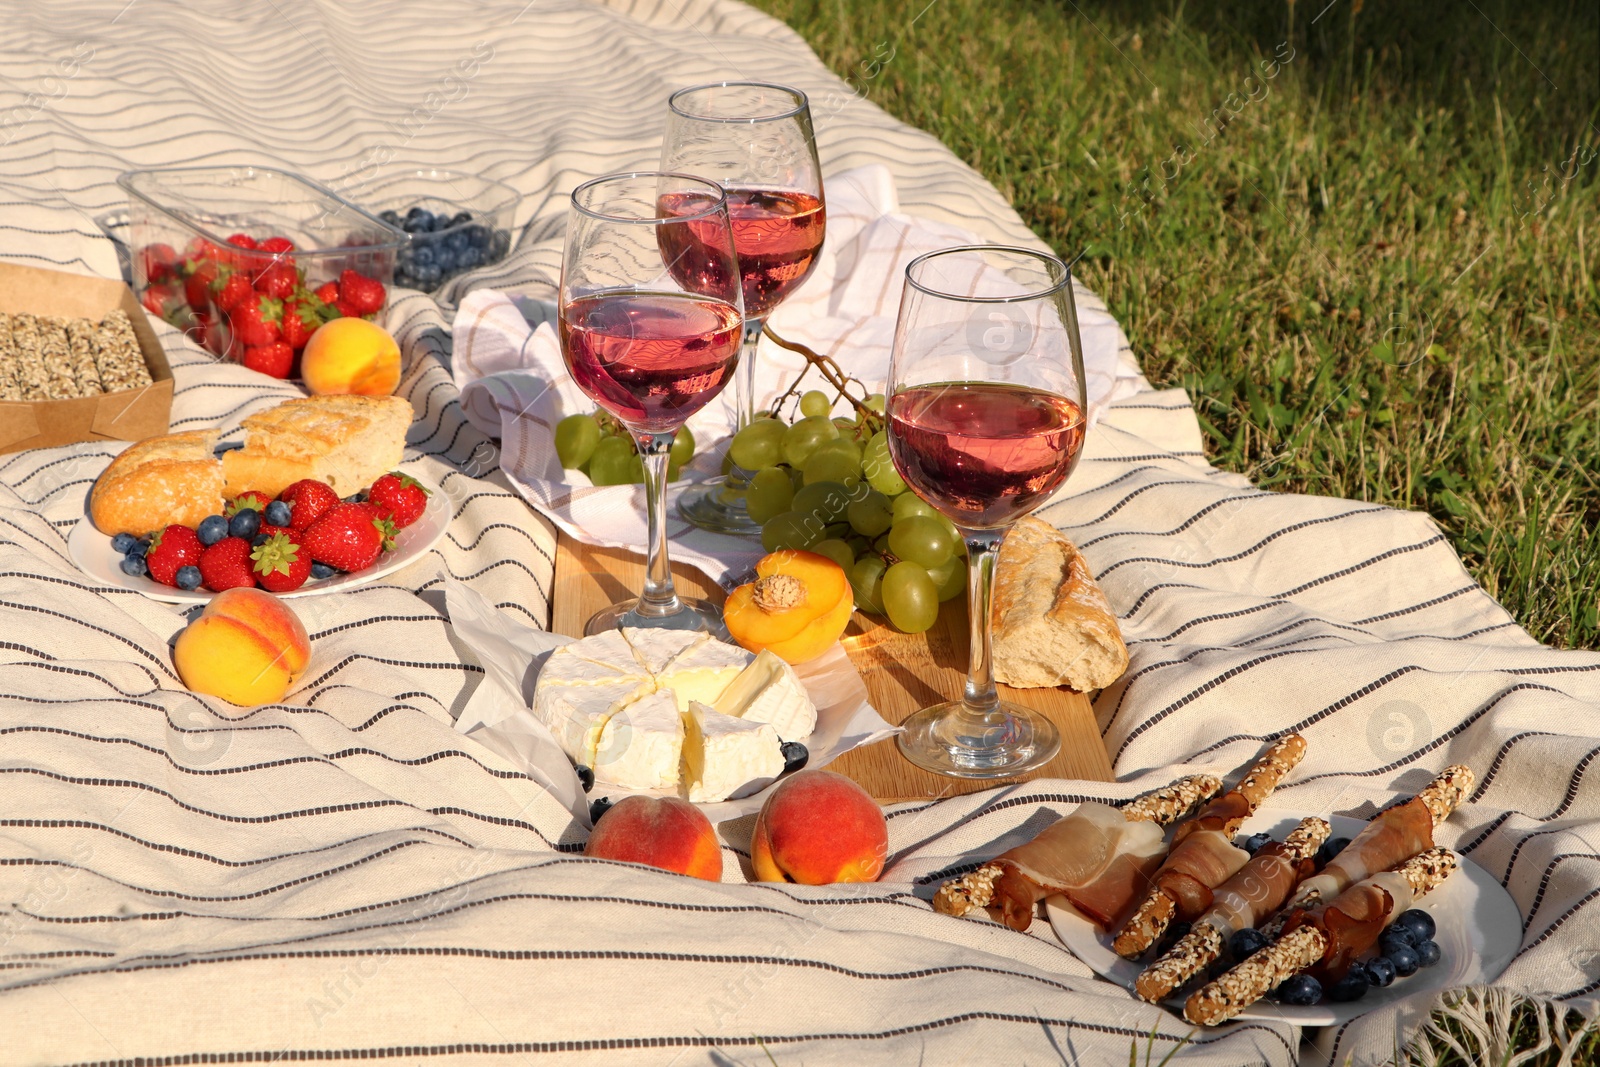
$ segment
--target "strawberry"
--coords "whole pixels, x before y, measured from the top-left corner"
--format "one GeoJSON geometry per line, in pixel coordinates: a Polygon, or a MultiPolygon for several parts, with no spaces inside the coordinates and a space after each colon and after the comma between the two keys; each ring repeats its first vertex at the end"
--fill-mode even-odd
{"type": "Polygon", "coordinates": [[[326,483],[313,479],[302,479],[285,488],[278,497],[291,505],[290,530],[297,532],[304,530],[325,514],[328,510],[342,501],[337,493],[326,483]]]}
{"type": "Polygon", "coordinates": [[[259,246],[255,239],[245,234],[240,233],[227,237],[227,243],[234,246],[253,250],[257,249],[259,246]]]}
{"type": "Polygon", "coordinates": [[[165,318],[173,304],[177,302],[178,293],[176,288],[170,284],[159,283],[150,285],[145,291],[141,299],[141,304],[150,312],[159,317],[165,318]]]}
{"type": "Polygon", "coordinates": [[[324,284],[315,290],[315,296],[325,304],[333,304],[338,300],[339,291],[337,282],[331,281],[324,284]]]}
{"type": "Polygon", "coordinates": [[[279,255],[295,251],[295,247],[290,240],[282,236],[274,235],[258,243],[259,250],[279,255]]]}
{"type": "Polygon", "coordinates": [[[313,333],[321,324],[321,320],[311,308],[303,306],[295,301],[291,300],[284,303],[281,329],[283,341],[289,344],[296,351],[303,349],[313,333]]]}
{"type": "Polygon", "coordinates": [[[287,379],[290,375],[296,351],[289,343],[280,340],[264,345],[246,347],[241,360],[242,366],[276,379],[287,379]]]}
{"type": "Polygon", "coordinates": [[[252,289],[248,276],[241,272],[230,274],[216,295],[215,300],[216,306],[225,312],[231,311],[251,295],[252,289]]]}
{"type": "Polygon", "coordinates": [[[298,283],[298,276],[293,261],[285,258],[274,260],[254,273],[253,283],[256,291],[280,300],[293,296],[298,283]]]}
{"type": "Polygon", "coordinates": [[[251,490],[239,494],[227,501],[223,514],[230,519],[241,510],[249,508],[261,513],[265,511],[267,505],[272,499],[268,494],[258,491],[251,490]]]}
{"type": "Polygon", "coordinates": [[[190,261],[209,259],[214,259],[219,251],[218,246],[204,238],[197,237],[190,240],[186,246],[186,255],[190,261]]]}
{"type": "Polygon", "coordinates": [[[309,577],[312,560],[310,553],[281,532],[269,537],[267,541],[252,550],[250,557],[254,562],[253,570],[261,586],[275,593],[289,592],[301,587],[309,577]]]}
{"type": "Polygon", "coordinates": [[[349,303],[341,297],[334,305],[341,317],[361,318],[363,313],[356,306],[349,303]]]}
{"type": "Polygon", "coordinates": [[[281,340],[281,303],[277,300],[257,293],[240,302],[229,314],[229,321],[236,338],[245,348],[268,345],[281,340]]]}
{"type": "Polygon", "coordinates": [[[159,243],[146,246],[140,250],[140,263],[147,282],[159,282],[171,277],[175,272],[178,257],[171,245],[159,243]]]}
{"type": "Polygon", "coordinates": [[[150,577],[161,584],[176,587],[176,571],[185,566],[198,565],[205,550],[194,530],[188,527],[174,524],[155,534],[146,553],[145,560],[150,577]]]}
{"type": "Polygon", "coordinates": [[[358,315],[372,314],[381,310],[384,304],[386,293],[383,284],[376,279],[367,277],[353,270],[348,269],[342,272],[339,281],[339,295],[342,302],[355,308],[358,315]]]}
{"type": "Polygon", "coordinates": [[[198,312],[207,310],[212,300],[212,283],[217,280],[220,268],[212,259],[192,263],[193,268],[184,282],[184,290],[187,301],[191,308],[198,312]]]}
{"type": "Polygon", "coordinates": [[[253,587],[257,584],[252,568],[250,542],[242,538],[229,536],[224,538],[205,549],[198,562],[203,584],[209,589],[218,592],[235,587],[253,587]]]}
{"type": "Polygon", "coordinates": [[[394,525],[377,514],[377,509],[365,504],[336,504],[301,533],[302,545],[314,560],[347,572],[364,570],[375,562],[381,553],[393,547],[394,525]]]}
{"type": "Polygon", "coordinates": [[[424,512],[430,492],[414,479],[400,472],[390,472],[377,479],[369,489],[368,502],[378,508],[383,517],[391,520],[397,529],[402,529],[414,523],[424,512]]]}

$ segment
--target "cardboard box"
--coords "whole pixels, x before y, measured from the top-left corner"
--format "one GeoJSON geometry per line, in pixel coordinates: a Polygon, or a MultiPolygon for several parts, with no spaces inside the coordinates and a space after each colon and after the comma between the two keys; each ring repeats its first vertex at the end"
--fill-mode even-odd
{"type": "Polygon", "coordinates": [[[0,401],[0,454],[94,440],[136,441],[168,431],[173,391],[172,371],[144,311],[129,288],[120,281],[0,262],[0,312],[87,318],[99,323],[111,310],[121,308],[130,320],[154,383],[145,387],[92,397],[28,402],[0,401]]]}

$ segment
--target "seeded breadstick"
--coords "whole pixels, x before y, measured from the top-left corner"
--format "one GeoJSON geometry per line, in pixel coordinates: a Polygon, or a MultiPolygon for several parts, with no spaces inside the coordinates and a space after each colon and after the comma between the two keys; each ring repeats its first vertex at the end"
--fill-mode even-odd
{"type": "Polygon", "coordinates": [[[82,318],[65,319],[65,326],[74,376],[80,396],[94,396],[104,392],[97,366],[97,326],[92,321],[82,318]]]}
{"type": "Polygon", "coordinates": [[[50,398],[51,375],[46,367],[41,347],[39,326],[35,316],[25,313],[18,313],[11,316],[11,344],[16,366],[18,385],[24,400],[35,401],[50,398]]]}
{"type": "MultiPolygon", "coordinates": [[[[1188,1021],[1205,1026],[1222,1024],[1262,998],[1284,980],[1330,957],[1335,950],[1317,914],[1314,920],[1297,927],[1189,997],[1183,1014],[1188,1021]]],[[[1383,888],[1376,883],[1397,874],[1410,887],[1414,899],[1432,890],[1453,872],[1458,862],[1454,853],[1436,847],[1418,855],[1396,868],[1355,885],[1345,893],[1383,888]]],[[[1403,909],[1391,899],[1389,912],[1373,918],[1385,928],[1403,909]]],[[[1338,898],[1329,907],[1338,908],[1338,898]]]]}
{"type": "Polygon", "coordinates": [[[19,401],[25,399],[17,375],[17,361],[11,345],[11,315],[0,311],[0,401],[19,401]]]}
{"type": "Polygon", "coordinates": [[[117,308],[108,314],[98,327],[96,358],[102,384],[107,393],[150,385],[152,380],[131,323],[124,312],[117,308]]]}
{"type": "Polygon", "coordinates": [[[1151,821],[1163,826],[1169,825],[1193,808],[1196,804],[1213,796],[1221,790],[1222,782],[1218,777],[1208,774],[1198,774],[1183,778],[1166,787],[1139,797],[1121,809],[1124,816],[1128,821],[1151,821]]]}
{"type": "MultiPolygon", "coordinates": [[[[1203,774],[1183,778],[1162,789],[1141,796],[1121,809],[1124,820],[1130,822],[1152,822],[1163,826],[1180,817],[1196,804],[1220,790],[1222,781],[1214,776],[1203,774]]],[[[940,886],[933,900],[935,911],[954,916],[963,916],[978,908],[987,907],[995,898],[994,883],[1006,873],[1007,867],[1002,862],[1010,852],[940,886]]]]}
{"type": "Polygon", "coordinates": [[[1472,789],[1475,783],[1475,776],[1471,769],[1464,765],[1450,765],[1417,795],[1432,816],[1435,829],[1444,822],[1472,789]]]}
{"type": "Polygon", "coordinates": [[[54,316],[40,316],[36,318],[40,351],[48,376],[48,395],[55,400],[81,396],[70,352],[70,345],[65,328],[65,320],[54,316]]]}
{"type": "Polygon", "coordinates": [[[1136,994],[1150,1003],[1159,1003],[1221,956],[1226,936],[1250,926],[1282,904],[1306,862],[1316,853],[1331,831],[1327,821],[1312,816],[1303,820],[1285,839],[1281,846],[1265,845],[1247,865],[1217,891],[1216,902],[1171,949],[1143,971],[1136,981],[1136,994]]]}

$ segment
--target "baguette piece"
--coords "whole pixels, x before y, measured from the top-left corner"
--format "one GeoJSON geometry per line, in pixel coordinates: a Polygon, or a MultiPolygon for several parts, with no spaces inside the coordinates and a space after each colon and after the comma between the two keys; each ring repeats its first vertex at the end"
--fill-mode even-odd
{"type": "Polygon", "coordinates": [[[206,517],[220,512],[223,505],[223,472],[212,451],[218,434],[212,429],[160,435],[134,443],[113,459],[94,484],[90,499],[90,514],[96,528],[110,537],[122,532],[141,536],[174,524],[196,527],[206,517]]]}
{"type": "Polygon", "coordinates": [[[1048,687],[1065,685],[1082,692],[1105,688],[1127,669],[1128,655],[1115,617],[1103,593],[1096,584],[1085,560],[1064,533],[1038,519],[1028,517],[1019,521],[1007,534],[1002,545],[993,594],[993,670],[996,680],[1015,687],[1048,687]]]}
{"type": "Polygon", "coordinates": [[[406,432],[415,416],[409,402],[400,396],[374,397],[355,395],[321,395],[290,400],[270,409],[247,416],[241,423],[246,432],[245,448],[224,453],[222,462],[228,496],[252,490],[275,496],[298,479],[313,478],[326,482],[341,496],[353,495],[402,462],[406,432]]]}

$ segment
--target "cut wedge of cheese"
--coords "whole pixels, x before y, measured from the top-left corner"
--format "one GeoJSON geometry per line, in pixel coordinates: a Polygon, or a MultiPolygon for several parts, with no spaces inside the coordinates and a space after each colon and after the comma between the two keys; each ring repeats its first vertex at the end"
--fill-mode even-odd
{"type": "Polygon", "coordinates": [[[536,712],[570,758],[580,765],[593,767],[599,742],[604,728],[611,718],[634,701],[651,693],[654,687],[648,676],[636,679],[602,684],[558,686],[547,691],[541,686],[536,698],[536,712]]]}
{"type": "Polygon", "coordinates": [[[601,732],[592,767],[597,778],[619,785],[640,789],[676,788],[680,779],[680,767],[685,728],[672,693],[660,691],[642,697],[611,716],[601,732]]]}
{"type": "Polygon", "coordinates": [[[802,683],[790,665],[769,650],[763,650],[734,680],[715,702],[714,707],[721,713],[750,721],[769,723],[782,740],[796,741],[810,735],[816,727],[817,712],[802,683]]]}
{"type": "Polygon", "coordinates": [[[676,694],[679,710],[686,713],[693,700],[712,705],[752,660],[752,656],[742,648],[714,640],[709,640],[688,648],[672,659],[665,669],[656,675],[658,689],[670,689],[676,694]]]}
{"type": "Polygon", "coordinates": [[[601,661],[586,655],[579,651],[584,642],[580,641],[558,647],[548,657],[539,672],[538,687],[602,684],[613,684],[619,681],[645,679],[650,676],[626,650],[623,660],[601,661]]]}
{"type": "Polygon", "coordinates": [[[647,628],[630,628],[621,631],[639,664],[653,676],[664,672],[673,659],[692,648],[712,639],[707,634],[693,631],[647,628]]]}
{"type": "Polygon", "coordinates": [[[691,701],[683,718],[685,733],[682,751],[681,788],[691,802],[707,803],[724,800],[743,787],[773,779],[782,773],[785,764],[778,735],[769,724],[752,722],[724,714],[697,700],[691,701]]]}
{"type": "Polygon", "coordinates": [[[583,639],[566,646],[575,655],[603,666],[609,666],[627,673],[652,673],[638,662],[629,643],[620,630],[610,630],[583,639]]]}

